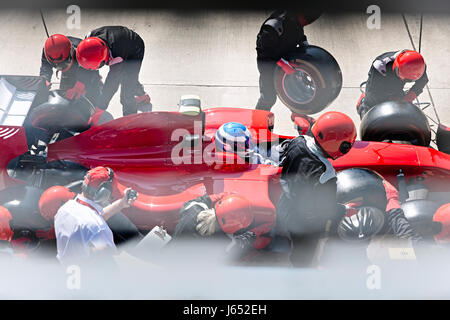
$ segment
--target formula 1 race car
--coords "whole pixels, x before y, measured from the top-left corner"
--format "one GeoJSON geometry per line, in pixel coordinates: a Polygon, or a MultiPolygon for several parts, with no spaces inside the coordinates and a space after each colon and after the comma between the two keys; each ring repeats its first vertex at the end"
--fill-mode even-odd
{"type": "MultiPolygon", "coordinates": [[[[53,223],[43,218],[39,211],[38,203],[43,192],[51,186],[62,185],[75,192],[79,191],[83,177],[87,170],[100,165],[112,168],[116,175],[113,194],[115,198],[122,197],[126,187],[131,187],[138,192],[137,200],[123,212],[140,230],[147,231],[156,226],[164,226],[169,233],[173,231],[178,219],[178,214],[182,204],[199,196],[227,191],[237,192],[250,200],[256,223],[266,225],[268,233],[275,223],[275,208],[281,193],[279,182],[281,168],[273,165],[241,163],[233,155],[215,153],[212,139],[216,130],[226,122],[237,121],[249,127],[259,149],[266,150],[285,140],[294,138],[273,133],[274,115],[267,111],[235,108],[209,108],[197,115],[187,115],[177,112],[152,112],[135,114],[98,124],[91,122],[94,111],[93,105],[81,99],[75,102],[65,101],[57,92],[51,93],[52,99],[48,99],[48,92],[39,77],[13,76],[0,76],[0,140],[2,155],[0,162],[0,204],[12,212],[14,229],[37,231],[50,229],[53,223]],[[47,139],[44,146],[39,144],[39,139],[47,139]]],[[[355,168],[363,168],[374,170],[395,185],[399,185],[401,193],[416,190],[418,185],[427,191],[426,200],[434,203],[438,207],[450,200],[450,155],[427,147],[379,142],[357,141],[348,154],[331,163],[339,171],[355,168]]],[[[370,188],[371,180],[360,174],[348,174],[340,180],[338,193],[342,203],[354,202],[357,198],[361,205],[373,204],[374,188],[370,188]]],[[[376,201],[381,210],[384,202],[376,201]]]]}

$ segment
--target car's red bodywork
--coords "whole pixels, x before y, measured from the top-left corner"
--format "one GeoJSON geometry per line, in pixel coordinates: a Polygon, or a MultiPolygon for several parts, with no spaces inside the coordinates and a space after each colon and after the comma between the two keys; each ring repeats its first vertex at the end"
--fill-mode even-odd
{"type": "MultiPolygon", "coordinates": [[[[115,196],[121,196],[125,187],[132,187],[140,193],[133,207],[124,212],[140,229],[150,229],[156,225],[163,225],[169,230],[173,230],[178,218],[178,212],[184,202],[207,193],[238,192],[249,199],[258,222],[269,230],[275,222],[275,207],[281,193],[278,181],[281,168],[267,165],[222,164],[214,154],[211,139],[219,126],[230,121],[238,121],[249,127],[258,143],[275,142],[279,139],[294,138],[273,134],[269,129],[273,124],[273,114],[269,112],[234,108],[213,108],[205,110],[204,114],[193,116],[183,115],[177,112],[163,112],[141,113],[120,118],[92,128],[75,136],[49,145],[48,150],[48,161],[61,160],[69,160],[90,168],[100,165],[108,166],[114,169],[116,175],[115,196]],[[196,134],[204,138],[192,148],[183,148],[181,141],[187,136],[195,136],[196,134]]],[[[392,181],[402,168],[408,179],[419,179],[432,191],[443,192],[450,192],[450,156],[430,148],[386,143],[357,141],[352,149],[348,154],[333,162],[336,169],[341,170],[354,167],[363,167],[373,169],[392,181]]],[[[2,145],[7,144],[0,164],[5,168],[8,161],[26,151],[26,143],[22,128],[16,127],[20,129],[16,137],[9,142],[2,141],[2,145]]],[[[0,178],[1,189],[18,182],[7,177],[6,171],[2,171],[0,178]]]]}

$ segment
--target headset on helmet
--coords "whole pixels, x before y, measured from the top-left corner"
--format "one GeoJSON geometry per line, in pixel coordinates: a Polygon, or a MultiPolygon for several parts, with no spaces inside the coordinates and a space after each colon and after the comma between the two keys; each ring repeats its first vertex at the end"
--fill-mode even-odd
{"type": "Polygon", "coordinates": [[[331,111],[323,114],[318,118],[312,127],[311,131],[316,141],[329,157],[335,160],[339,157],[344,155],[349,152],[356,138],[356,128],[351,118],[340,112],[331,111]]]}
{"type": "MultiPolygon", "coordinates": [[[[82,185],[82,191],[90,198],[95,202],[100,203],[104,202],[110,198],[113,191],[112,182],[114,177],[114,173],[112,169],[108,167],[100,167],[106,169],[108,172],[109,177],[108,180],[101,182],[99,186],[95,188],[89,185],[91,170],[86,175],[82,185]]],[[[95,171],[98,167],[93,169],[95,171]]]]}
{"type": "Polygon", "coordinates": [[[250,132],[247,127],[240,123],[234,122],[230,122],[223,125],[217,130],[214,138],[215,142],[216,152],[227,152],[234,153],[243,158],[249,157],[251,152],[254,147],[252,141],[252,136],[250,132]]]}
{"type": "Polygon", "coordinates": [[[251,211],[251,208],[249,200],[242,196],[234,194],[232,194],[225,197],[221,200],[216,203],[215,207],[217,220],[223,231],[228,234],[233,234],[240,230],[248,228],[252,224],[254,217],[251,211]]]}
{"type": "Polygon", "coordinates": [[[64,35],[60,34],[56,34],[51,36],[45,41],[44,48],[44,54],[48,62],[54,67],[63,72],[67,71],[71,67],[73,63],[73,59],[74,49],[72,44],[69,38],[64,35]]]}
{"type": "Polygon", "coordinates": [[[404,50],[399,53],[394,61],[393,65],[393,69],[397,76],[401,79],[407,81],[415,81],[421,78],[425,71],[425,64],[423,56],[418,52],[411,50],[404,50]]]}
{"type": "Polygon", "coordinates": [[[109,57],[109,50],[105,42],[101,39],[97,37],[90,37],[81,41],[79,45],[77,46],[76,55],[78,63],[85,69],[90,70],[96,70],[100,68],[105,65],[108,61],[109,57]]]}

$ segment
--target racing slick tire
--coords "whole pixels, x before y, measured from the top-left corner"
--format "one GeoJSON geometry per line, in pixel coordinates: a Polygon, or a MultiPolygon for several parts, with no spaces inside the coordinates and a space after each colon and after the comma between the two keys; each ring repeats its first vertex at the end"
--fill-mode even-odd
{"type": "Polygon", "coordinates": [[[68,130],[76,132],[83,132],[89,128],[89,121],[95,110],[94,106],[83,95],[77,100],[71,101],[63,97],[61,90],[50,91],[48,101],[34,108],[30,114],[30,120],[33,127],[44,129],[53,132],[58,132],[61,130],[68,130]]]}
{"type": "Polygon", "coordinates": [[[438,127],[436,137],[436,143],[439,151],[449,154],[450,154],[450,127],[445,126],[441,124],[438,127]]]}
{"type": "Polygon", "coordinates": [[[340,171],[336,175],[337,179],[337,201],[342,204],[357,203],[364,207],[373,207],[385,212],[387,203],[387,199],[382,177],[375,172],[371,170],[363,168],[352,168],[340,171]]]}
{"type": "Polygon", "coordinates": [[[396,101],[388,101],[375,106],[366,113],[361,121],[360,130],[360,136],[362,141],[397,141],[408,142],[414,145],[428,147],[431,140],[431,130],[427,119],[422,110],[412,103],[396,101]]]}
{"type": "Polygon", "coordinates": [[[413,201],[408,201],[402,204],[401,207],[407,220],[408,220],[411,226],[421,235],[426,238],[432,237],[434,234],[433,220],[433,216],[440,206],[438,203],[428,200],[411,200],[413,201]]]}
{"type": "Polygon", "coordinates": [[[278,96],[283,103],[293,112],[303,114],[314,114],[319,112],[326,108],[339,94],[342,87],[342,75],[340,67],[334,57],[327,51],[319,47],[312,45],[288,55],[285,59],[298,71],[288,76],[281,68],[277,66],[274,76],[275,87],[278,96]]]}

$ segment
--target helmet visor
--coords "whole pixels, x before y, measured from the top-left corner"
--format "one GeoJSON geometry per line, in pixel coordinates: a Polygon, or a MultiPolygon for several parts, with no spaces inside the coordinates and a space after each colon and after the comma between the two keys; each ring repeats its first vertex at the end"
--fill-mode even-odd
{"type": "Polygon", "coordinates": [[[72,66],[73,60],[73,56],[72,51],[67,58],[63,61],[56,62],[54,61],[49,61],[53,66],[55,68],[59,71],[64,72],[68,70],[72,66]]]}

